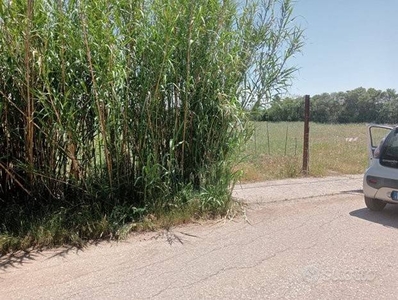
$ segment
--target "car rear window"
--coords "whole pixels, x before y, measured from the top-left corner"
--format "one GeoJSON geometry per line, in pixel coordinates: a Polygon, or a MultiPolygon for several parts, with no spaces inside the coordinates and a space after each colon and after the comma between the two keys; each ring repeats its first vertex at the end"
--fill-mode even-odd
{"type": "Polygon", "coordinates": [[[394,168],[398,168],[398,128],[395,128],[386,138],[382,147],[381,151],[380,160],[380,164],[384,166],[394,168]]]}

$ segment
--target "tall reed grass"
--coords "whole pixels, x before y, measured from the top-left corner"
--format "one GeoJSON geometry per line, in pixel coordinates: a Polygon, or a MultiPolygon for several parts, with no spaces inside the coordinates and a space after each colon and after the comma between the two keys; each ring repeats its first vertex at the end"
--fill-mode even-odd
{"type": "Polygon", "coordinates": [[[0,206],[1,234],[26,235],[33,224],[56,223],[62,228],[77,228],[81,237],[100,236],[108,231],[101,224],[131,222],[146,212],[169,209],[183,205],[193,197],[184,197],[187,190],[198,193],[202,209],[217,211],[226,207],[234,174],[231,168],[235,152],[249,136],[240,97],[244,81],[256,82],[257,91],[266,90],[283,85],[292,70],[284,67],[285,55],[277,54],[276,49],[299,50],[301,38],[299,30],[293,30],[290,1],[255,1],[242,5],[240,1],[197,0],[95,0],[41,0],[13,1],[0,2],[0,206]],[[97,224],[100,230],[89,229],[90,220],[97,224]]]}

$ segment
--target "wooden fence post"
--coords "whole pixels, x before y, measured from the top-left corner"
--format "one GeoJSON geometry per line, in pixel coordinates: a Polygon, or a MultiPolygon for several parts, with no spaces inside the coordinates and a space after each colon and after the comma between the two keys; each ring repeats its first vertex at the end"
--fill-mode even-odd
{"type": "Polygon", "coordinates": [[[310,111],[310,97],[309,95],[305,95],[305,106],[304,127],[304,135],[303,156],[303,164],[302,171],[304,175],[308,175],[309,171],[309,131],[310,111]]]}

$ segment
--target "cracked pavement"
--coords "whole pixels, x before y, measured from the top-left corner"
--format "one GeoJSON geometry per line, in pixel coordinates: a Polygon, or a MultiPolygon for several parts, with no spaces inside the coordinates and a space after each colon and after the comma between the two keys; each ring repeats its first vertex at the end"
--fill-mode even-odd
{"type": "Polygon", "coordinates": [[[388,205],[384,211],[375,213],[366,209],[363,200],[361,174],[337,177],[294,179],[239,185],[234,190],[233,196],[244,203],[245,216],[193,224],[174,228],[169,232],[158,232],[132,235],[127,241],[104,243],[81,250],[71,249],[58,249],[0,258],[0,299],[241,299],[393,299],[398,297],[398,272],[394,271],[398,261],[395,251],[398,247],[398,206],[388,205]]]}

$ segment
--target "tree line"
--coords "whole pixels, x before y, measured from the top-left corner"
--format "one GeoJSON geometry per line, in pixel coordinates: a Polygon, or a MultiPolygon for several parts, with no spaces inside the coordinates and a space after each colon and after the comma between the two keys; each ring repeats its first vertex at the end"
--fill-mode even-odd
{"type": "MultiPolygon", "coordinates": [[[[311,96],[311,104],[310,109],[311,121],[321,123],[383,123],[394,124],[398,123],[398,93],[393,89],[388,89],[384,91],[371,88],[367,89],[360,87],[353,90],[343,92],[327,93],[311,96]]],[[[253,119],[261,121],[271,121],[275,122],[284,121],[304,121],[304,96],[294,97],[276,98],[269,107],[253,112],[253,119]]]]}

